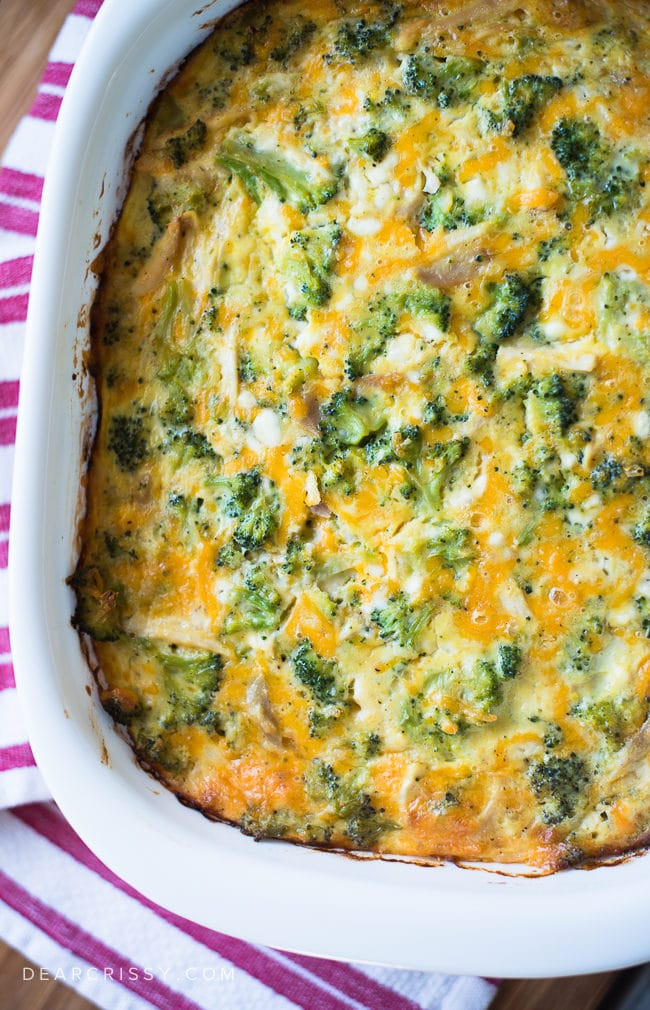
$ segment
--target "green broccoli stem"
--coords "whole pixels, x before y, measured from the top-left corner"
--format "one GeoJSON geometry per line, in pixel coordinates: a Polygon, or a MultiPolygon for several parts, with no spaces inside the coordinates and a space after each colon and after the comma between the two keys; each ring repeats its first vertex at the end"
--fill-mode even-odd
{"type": "Polygon", "coordinates": [[[216,162],[233,174],[237,175],[251,198],[259,205],[264,195],[261,184],[267,187],[283,202],[288,202],[305,214],[330,201],[338,191],[338,179],[331,175],[321,181],[314,180],[309,174],[293,165],[282,156],[274,152],[257,150],[251,142],[239,137],[226,139],[216,162]]]}

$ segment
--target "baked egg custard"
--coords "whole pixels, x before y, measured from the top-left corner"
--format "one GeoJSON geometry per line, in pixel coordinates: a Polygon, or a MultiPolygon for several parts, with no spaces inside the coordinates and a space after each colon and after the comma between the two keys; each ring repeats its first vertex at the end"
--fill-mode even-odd
{"type": "Polygon", "coordinates": [[[253,835],[384,854],[512,862],[554,868],[641,846],[650,833],[650,200],[650,65],[648,4],[545,0],[466,3],[286,0],[248,3],[223,19],[157,99],[148,116],[123,209],[97,266],[102,278],[93,311],[91,361],[99,407],[76,572],[74,625],[93,642],[102,704],[128,736],[138,759],[184,801],[253,835]]]}

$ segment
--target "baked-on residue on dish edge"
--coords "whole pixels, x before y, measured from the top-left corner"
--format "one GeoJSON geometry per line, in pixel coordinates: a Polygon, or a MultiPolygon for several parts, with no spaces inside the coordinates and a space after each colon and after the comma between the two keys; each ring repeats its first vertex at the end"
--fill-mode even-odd
{"type": "Polygon", "coordinates": [[[100,406],[79,563],[71,580],[77,594],[75,625],[91,637],[101,670],[101,702],[128,734],[139,759],[185,800],[256,835],[390,853],[562,865],[641,844],[650,827],[650,504],[650,412],[649,77],[648,6],[542,0],[527,4],[297,2],[249,4],[223,19],[153,106],[124,207],[102,259],[102,280],[93,313],[92,358],[100,406]]]}

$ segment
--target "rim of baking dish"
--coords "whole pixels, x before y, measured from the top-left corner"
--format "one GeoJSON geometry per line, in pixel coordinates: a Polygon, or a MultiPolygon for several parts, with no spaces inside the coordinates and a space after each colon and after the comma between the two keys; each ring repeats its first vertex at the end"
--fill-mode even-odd
{"type": "Polygon", "coordinates": [[[237,5],[230,0],[214,0],[199,7],[199,0],[105,0],[86,40],[63,101],[44,189],[31,290],[17,435],[10,546],[11,635],[18,686],[37,763],[63,814],[94,853],[122,878],[152,900],[192,921],[258,943],[334,958],[464,974],[531,977],[603,971],[650,959],[649,855],[645,853],[590,870],[566,870],[549,876],[527,877],[449,865],[427,867],[386,859],[357,859],[279,841],[258,843],[229,825],[212,822],[182,804],[141,769],[97,701],[96,687],[70,621],[74,599],[64,580],[73,568],[84,428],[93,398],[82,360],[93,288],[92,259],[103,245],[124,192],[123,150],[169,70],[207,34],[212,21],[237,5]]]}

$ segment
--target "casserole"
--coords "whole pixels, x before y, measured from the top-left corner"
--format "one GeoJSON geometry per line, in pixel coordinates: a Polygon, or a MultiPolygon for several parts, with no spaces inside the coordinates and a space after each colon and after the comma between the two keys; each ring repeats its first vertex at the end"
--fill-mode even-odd
{"type": "Polygon", "coordinates": [[[101,671],[101,700],[155,776],[207,814],[239,823],[250,834],[411,856],[497,860],[557,868],[637,846],[650,828],[650,792],[645,771],[650,649],[646,616],[650,416],[639,393],[647,387],[645,194],[646,136],[628,107],[643,88],[645,7],[625,30],[609,7],[557,20],[547,0],[452,29],[435,16],[424,24],[420,5],[349,2],[309,13],[292,1],[240,7],[223,20],[158,98],[149,116],[119,220],[100,258],[103,279],[92,312],[91,361],[100,414],[88,473],[74,625],[90,637],[101,671]]]}
{"type": "Polygon", "coordinates": [[[79,310],[90,298],[92,284],[88,269],[97,245],[103,244],[121,196],[121,151],[172,58],[179,54],[181,27],[186,50],[199,38],[196,11],[174,5],[127,13],[126,4],[109,1],[97,21],[66,100],[45,197],[26,354],[32,368],[25,377],[19,432],[12,556],[13,629],[19,685],[25,699],[35,753],[65,814],[102,859],[152,898],[210,926],[278,945],[349,958],[395,962],[411,967],[524,975],[590,970],[633,962],[646,956],[641,879],[648,866],[645,855],[612,868],[539,879],[508,879],[449,866],[429,870],[393,863],[344,861],[340,856],[293,849],[281,843],[257,848],[222,825],[210,825],[159,791],[132,763],[123,742],[101,732],[107,723],[81,689],[89,676],[68,621],[73,603],[63,584],[75,554],[68,518],[74,511],[80,475],[77,463],[89,402],[70,397],[70,374],[78,374],[87,319],[79,310]],[[122,136],[102,137],[102,114],[121,126],[122,136]],[[397,937],[372,925],[385,920],[407,924],[397,937]],[[444,933],[434,928],[440,917],[428,911],[443,899],[446,910],[444,933]],[[615,911],[604,928],[596,912],[605,900],[615,911]],[[86,798],[102,792],[101,811],[91,811],[86,798]],[[58,320],[55,344],[47,344],[53,320],[58,320]],[[310,916],[314,904],[333,913],[310,916]],[[339,914],[335,938],[327,926],[339,914]],[[416,902],[425,888],[433,900],[416,902]],[[69,461],[61,481],[61,456],[69,461]],[[435,937],[435,955],[429,950],[432,931],[435,937]],[[129,824],[116,835],[114,824],[129,824]],[[156,851],[157,859],[136,855],[156,851]],[[552,936],[558,947],[545,950],[552,936]],[[104,748],[108,764],[99,762],[104,748]]]}

